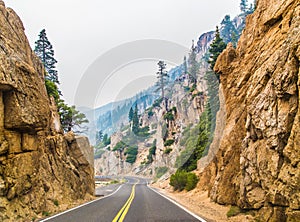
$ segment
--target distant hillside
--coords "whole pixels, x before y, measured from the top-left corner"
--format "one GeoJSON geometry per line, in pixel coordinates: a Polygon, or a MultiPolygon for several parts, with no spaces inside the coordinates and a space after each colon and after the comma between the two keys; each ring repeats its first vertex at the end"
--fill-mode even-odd
{"type": "MultiPolygon", "coordinates": [[[[95,142],[95,138],[96,132],[101,130],[105,134],[110,135],[120,129],[124,125],[128,124],[128,115],[130,108],[137,104],[138,107],[141,112],[145,111],[149,107],[150,107],[159,96],[156,92],[156,86],[150,86],[149,88],[143,91],[138,93],[134,96],[130,98],[110,103],[95,109],[90,109],[83,107],[79,108],[80,111],[84,113],[87,117],[89,121],[88,130],[87,134],[92,144],[96,143],[95,142]]],[[[183,69],[182,65],[176,67],[171,69],[168,73],[169,77],[169,84],[172,84],[181,74],[182,76],[183,69]]]]}

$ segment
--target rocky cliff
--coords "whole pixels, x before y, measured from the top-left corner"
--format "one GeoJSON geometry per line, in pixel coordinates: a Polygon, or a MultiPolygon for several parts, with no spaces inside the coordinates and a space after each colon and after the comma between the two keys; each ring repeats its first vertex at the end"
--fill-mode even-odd
{"type": "Polygon", "coordinates": [[[172,86],[172,90],[168,91],[168,101],[169,113],[171,109],[177,109],[171,113],[175,118],[171,121],[167,121],[164,117],[167,111],[163,102],[157,106],[153,106],[144,112],[141,113],[140,122],[142,127],[150,126],[149,127],[150,136],[137,138],[138,152],[136,161],[132,164],[126,162],[126,156],[118,151],[111,151],[117,143],[121,141],[127,141],[129,130],[129,125],[124,131],[113,134],[111,138],[110,150],[106,150],[101,156],[102,157],[95,160],[95,169],[97,173],[107,175],[131,174],[156,177],[157,168],[167,168],[165,178],[176,171],[175,165],[176,159],[185,148],[180,143],[185,129],[194,126],[199,122],[200,114],[204,111],[206,98],[206,83],[203,81],[205,70],[200,70],[199,81],[197,88],[192,92],[187,91],[186,87],[190,86],[188,79],[177,80],[172,86]],[[156,140],[156,150],[152,163],[147,163],[150,148],[154,140],[156,140]],[[165,146],[164,144],[167,140],[174,140],[173,144],[169,146],[165,146]],[[151,114],[149,117],[149,110],[151,110],[151,114]]]}
{"type": "Polygon", "coordinates": [[[216,157],[202,173],[202,180],[209,175],[211,179],[208,187],[212,199],[218,203],[236,205],[243,209],[257,211],[257,221],[300,221],[300,135],[299,85],[300,33],[300,2],[296,0],[258,0],[256,11],[247,18],[246,27],[235,50],[230,43],[226,49],[219,57],[214,70],[221,75],[221,89],[224,94],[225,101],[223,105],[226,112],[224,129],[216,157]]]}
{"type": "Polygon", "coordinates": [[[87,154],[81,151],[87,149],[92,154],[93,152],[87,141],[76,142],[76,139],[72,133],[65,135],[61,133],[55,106],[48,99],[44,83],[44,75],[45,71],[41,63],[32,51],[25,35],[22,22],[13,10],[5,7],[4,3],[0,0],[0,124],[0,221],[28,221],[34,218],[67,208],[75,201],[89,198],[94,193],[93,168],[86,159],[87,154]]]}

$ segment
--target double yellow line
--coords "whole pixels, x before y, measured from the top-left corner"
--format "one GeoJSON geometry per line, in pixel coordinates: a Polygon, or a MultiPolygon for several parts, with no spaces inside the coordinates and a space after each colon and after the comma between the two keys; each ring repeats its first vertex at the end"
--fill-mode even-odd
{"type": "Polygon", "coordinates": [[[131,204],[134,198],[135,194],[135,187],[137,183],[133,185],[131,194],[124,206],[123,206],[116,216],[113,220],[112,222],[122,222],[124,219],[129,210],[131,204]]]}

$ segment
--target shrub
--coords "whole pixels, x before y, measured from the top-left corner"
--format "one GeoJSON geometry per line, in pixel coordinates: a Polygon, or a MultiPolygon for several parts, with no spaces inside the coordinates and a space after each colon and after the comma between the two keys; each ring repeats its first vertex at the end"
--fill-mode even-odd
{"type": "Polygon", "coordinates": [[[173,150],[170,148],[166,148],[168,149],[164,150],[164,154],[168,154],[173,150]]]}
{"type": "Polygon", "coordinates": [[[148,160],[147,163],[152,163],[153,161],[153,155],[155,155],[156,151],[156,147],[157,149],[156,145],[157,141],[156,138],[153,142],[153,143],[150,149],[149,148],[149,153],[147,157],[148,160]]]}
{"type": "Polygon", "coordinates": [[[121,141],[120,141],[113,147],[113,151],[121,151],[122,152],[127,146],[125,142],[121,141]]]}
{"type": "Polygon", "coordinates": [[[136,160],[136,156],[132,155],[128,155],[126,158],[126,162],[133,164],[136,160]]]}
{"type": "Polygon", "coordinates": [[[226,217],[232,217],[238,215],[240,212],[241,214],[241,209],[239,207],[235,206],[231,206],[229,210],[226,215],[228,216],[226,217]]]}
{"type": "Polygon", "coordinates": [[[51,80],[45,79],[45,84],[47,93],[49,96],[53,96],[54,100],[55,98],[56,104],[58,101],[60,96],[59,95],[59,91],[57,85],[53,82],[51,80]]]}
{"type": "Polygon", "coordinates": [[[181,191],[185,188],[186,184],[187,177],[186,176],[186,172],[182,171],[178,171],[177,169],[176,173],[171,175],[170,181],[170,185],[173,186],[174,190],[177,190],[181,191]]]}
{"type": "Polygon", "coordinates": [[[170,112],[168,112],[164,115],[164,119],[170,121],[174,121],[175,118],[174,117],[173,113],[169,111],[170,112]]]}
{"type": "Polygon", "coordinates": [[[169,168],[165,166],[163,167],[158,167],[155,169],[156,173],[156,178],[159,178],[165,174],[169,169],[169,168]]]}
{"type": "Polygon", "coordinates": [[[170,185],[173,186],[174,190],[178,190],[181,191],[184,189],[188,191],[189,191],[195,188],[199,180],[197,176],[194,173],[177,170],[176,173],[171,175],[170,181],[170,185]]]}
{"type": "Polygon", "coordinates": [[[196,88],[196,84],[192,84],[194,85],[190,88],[189,92],[192,93],[196,88]]]}
{"type": "Polygon", "coordinates": [[[127,154],[126,158],[126,162],[131,163],[131,164],[135,162],[136,161],[136,157],[138,153],[138,147],[136,146],[130,146],[132,147],[128,147],[126,151],[124,153],[126,156],[127,154]]]}
{"type": "Polygon", "coordinates": [[[59,204],[58,200],[54,199],[56,200],[53,200],[53,202],[55,206],[59,206],[59,204]]]}
{"type": "Polygon", "coordinates": [[[168,136],[168,129],[166,124],[164,123],[162,126],[162,134],[161,135],[164,141],[168,136]]]}
{"type": "Polygon", "coordinates": [[[48,216],[52,213],[45,211],[43,211],[42,214],[44,216],[48,216]]]}
{"type": "Polygon", "coordinates": [[[171,110],[175,113],[177,113],[177,109],[174,105],[174,108],[173,106],[171,110]]]}
{"type": "Polygon", "coordinates": [[[148,114],[148,118],[152,117],[154,115],[153,108],[152,106],[150,109],[149,107],[148,114]]]}
{"type": "Polygon", "coordinates": [[[193,190],[196,186],[199,180],[199,178],[193,173],[187,173],[187,179],[186,183],[187,181],[185,188],[188,191],[193,190]]]}
{"type": "Polygon", "coordinates": [[[170,146],[173,144],[174,144],[175,141],[172,139],[168,139],[170,140],[167,140],[164,144],[165,147],[170,146]]]}
{"type": "Polygon", "coordinates": [[[160,99],[158,99],[153,103],[153,107],[160,107],[160,105],[163,100],[161,97],[160,99]]]}

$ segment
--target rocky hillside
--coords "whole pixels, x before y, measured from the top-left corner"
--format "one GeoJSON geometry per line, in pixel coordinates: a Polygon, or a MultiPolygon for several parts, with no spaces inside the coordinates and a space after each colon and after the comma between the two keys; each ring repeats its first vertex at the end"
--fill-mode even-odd
{"type": "Polygon", "coordinates": [[[235,50],[230,43],[219,57],[214,70],[221,75],[221,91],[225,99],[221,106],[224,111],[221,117],[225,119],[223,126],[225,131],[218,133],[221,138],[219,147],[215,147],[214,150],[219,150],[211,163],[203,171],[199,187],[209,188],[210,198],[218,203],[236,205],[243,209],[257,211],[257,221],[300,221],[300,155],[299,151],[300,143],[299,79],[300,41],[300,2],[296,0],[258,0],[255,13],[247,17],[246,27],[235,50]]]}
{"type": "Polygon", "coordinates": [[[33,53],[24,32],[24,28],[22,22],[13,10],[5,7],[4,2],[0,0],[0,120],[0,221],[29,221],[35,218],[47,215],[71,206],[75,201],[89,199],[94,193],[94,179],[92,158],[85,158],[94,154],[86,138],[77,138],[71,133],[64,135],[60,129],[60,124],[55,105],[48,98],[44,83],[44,75],[45,71],[42,64],[33,53]]]}
{"type": "MultiPolygon", "coordinates": [[[[168,101],[168,111],[166,110],[164,102],[156,103],[140,115],[141,128],[149,127],[149,136],[132,136],[130,126],[124,127],[124,129],[115,133],[111,137],[111,143],[108,150],[106,147],[101,157],[95,160],[95,165],[96,173],[107,175],[132,174],[147,176],[157,176],[157,172],[162,168],[166,177],[176,171],[176,159],[185,148],[180,141],[183,137],[184,132],[196,126],[199,121],[200,115],[203,111],[206,98],[206,85],[204,80],[200,83],[193,93],[186,91],[189,86],[187,78],[186,80],[176,81],[171,88],[168,101]],[[132,163],[127,162],[126,149],[121,152],[113,150],[120,141],[124,142],[126,147],[132,144],[137,145],[137,151],[136,160],[132,163]],[[155,149],[153,156],[149,157],[149,151],[153,145],[155,149]],[[170,115],[174,118],[167,120],[165,115],[170,115]],[[171,145],[165,145],[168,140],[171,145]]],[[[203,79],[204,72],[199,75],[199,79],[203,79]]]]}

